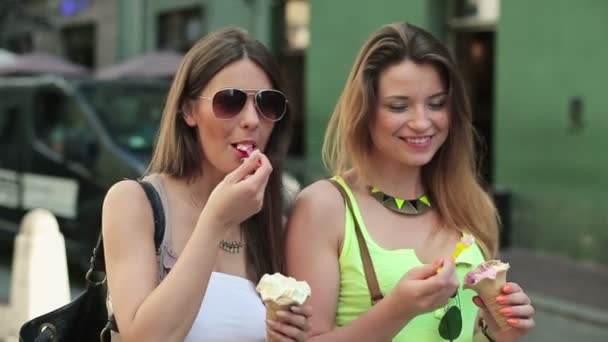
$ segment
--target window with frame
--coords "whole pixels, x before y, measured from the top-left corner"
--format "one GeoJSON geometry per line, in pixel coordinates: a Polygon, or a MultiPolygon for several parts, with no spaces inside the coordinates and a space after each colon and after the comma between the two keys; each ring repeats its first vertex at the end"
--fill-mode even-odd
{"type": "Polygon", "coordinates": [[[51,88],[41,90],[36,96],[35,129],[36,138],[50,149],[61,156],[65,156],[66,148],[66,144],[72,141],[76,141],[78,137],[89,137],[93,135],[84,114],[78,106],[74,99],[69,97],[59,89],[51,88]]]}
{"type": "Polygon", "coordinates": [[[187,52],[205,32],[203,27],[204,11],[202,7],[195,7],[191,8],[183,9],[163,13],[158,16],[158,48],[161,50],[171,50],[187,52]]]}

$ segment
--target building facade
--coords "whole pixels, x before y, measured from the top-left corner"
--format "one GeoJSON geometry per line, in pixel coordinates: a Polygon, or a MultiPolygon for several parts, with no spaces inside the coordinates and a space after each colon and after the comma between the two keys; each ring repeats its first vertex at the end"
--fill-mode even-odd
{"type": "MultiPolygon", "coordinates": [[[[508,235],[511,244],[608,264],[608,253],[603,246],[608,246],[608,202],[604,199],[608,191],[608,158],[603,157],[603,132],[608,129],[608,116],[602,102],[604,82],[608,75],[605,63],[608,58],[608,2],[592,0],[573,2],[565,0],[510,0],[506,1],[484,0],[423,0],[371,2],[362,0],[311,0],[310,46],[307,54],[306,75],[306,139],[308,151],[320,151],[326,124],[344,84],[349,69],[359,48],[370,33],[381,25],[396,21],[407,21],[427,29],[448,43],[457,58],[469,87],[474,109],[475,125],[482,137],[486,152],[482,154],[483,176],[492,192],[499,195],[497,201],[509,229],[508,235]]],[[[304,173],[315,179],[326,175],[318,153],[309,153],[304,173]]]]}
{"type": "Polygon", "coordinates": [[[65,0],[57,1],[38,0],[18,1],[12,1],[15,5],[5,10],[11,13],[4,21],[4,41],[8,48],[19,53],[23,53],[36,51],[49,53],[61,56],[92,69],[114,63],[116,59],[116,52],[118,30],[116,16],[117,8],[117,1],[89,0],[65,0]]]}
{"type": "Polygon", "coordinates": [[[8,49],[20,53],[35,51],[43,51],[62,56],[92,69],[108,66],[144,52],[167,49],[185,51],[197,40],[208,32],[217,28],[232,25],[244,28],[265,44],[272,47],[273,37],[274,14],[281,3],[270,0],[175,0],[171,1],[157,0],[29,0],[22,2],[17,2],[5,11],[12,11],[3,21],[5,29],[2,39],[8,49]]]}
{"type": "Polygon", "coordinates": [[[270,46],[272,42],[273,13],[276,9],[275,1],[267,0],[177,0],[172,1],[156,0],[118,0],[118,10],[119,32],[118,51],[119,59],[138,54],[142,52],[163,49],[171,49],[185,51],[197,40],[206,33],[225,26],[237,26],[245,29],[261,41],[270,46]]]}

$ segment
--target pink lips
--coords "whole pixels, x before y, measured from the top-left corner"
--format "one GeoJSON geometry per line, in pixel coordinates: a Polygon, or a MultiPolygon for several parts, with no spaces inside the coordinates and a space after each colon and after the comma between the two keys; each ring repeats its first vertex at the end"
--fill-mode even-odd
{"type": "Polygon", "coordinates": [[[432,136],[428,137],[414,138],[402,138],[402,139],[406,144],[409,147],[413,149],[425,149],[431,146],[432,142],[432,136]],[[420,140],[418,141],[415,140],[420,140]]]}

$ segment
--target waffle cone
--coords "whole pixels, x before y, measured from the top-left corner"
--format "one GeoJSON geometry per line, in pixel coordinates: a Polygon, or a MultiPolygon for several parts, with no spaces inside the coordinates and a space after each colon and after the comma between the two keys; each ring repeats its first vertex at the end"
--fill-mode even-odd
{"type": "MultiPolygon", "coordinates": [[[[273,301],[265,301],[264,303],[266,307],[266,319],[269,320],[277,321],[278,317],[276,313],[281,310],[285,311],[289,311],[291,304],[287,305],[282,305],[277,303],[273,301]]],[[[274,337],[267,333],[267,336],[266,341],[269,342],[275,342],[277,341],[274,337]]]]}
{"type": "Polygon", "coordinates": [[[504,316],[498,312],[503,306],[496,302],[496,297],[502,293],[502,288],[506,283],[507,270],[497,272],[496,279],[486,278],[479,281],[475,284],[466,284],[462,287],[474,290],[484,302],[484,303],[492,317],[497,324],[500,330],[509,330],[511,327],[507,322],[508,317],[504,316]]]}

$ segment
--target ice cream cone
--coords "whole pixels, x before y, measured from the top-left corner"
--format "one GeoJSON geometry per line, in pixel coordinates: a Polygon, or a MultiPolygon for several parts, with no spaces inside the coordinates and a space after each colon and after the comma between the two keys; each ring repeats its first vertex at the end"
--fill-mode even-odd
{"type": "MultiPolygon", "coordinates": [[[[260,280],[256,288],[260,295],[262,300],[266,307],[266,320],[278,321],[277,312],[281,310],[290,311],[290,306],[295,305],[302,305],[309,296],[311,291],[309,285],[303,281],[299,281],[290,277],[286,277],[279,273],[272,274],[274,275],[265,274],[260,280]]],[[[267,341],[275,342],[275,339],[269,334],[267,334],[267,341]]]]}
{"type": "MultiPolygon", "coordinates": [[[[506,280],[509,264],[501,262],[497,260],[492,260],[480,265],[477,271],[470,271],[472,272],[486,272],[487,268],[492,267],[496,268],[495,276],[484,277],[472,283],[466,281],[462,288],[474,290],[484,302],[484,303],[492,317],[497,324],[500,330],[507,330],[512,327],[507,322],[508,317],[507,317],[498,312],[502,307],[502,305],[496,302],[496,297],[502,294],[502,287],[506,284],[506,280]]],[[[469,277],[467,274],[467,280],[469,277]]]]}
{"type": "MultiPolygon", "coordinates": [[[[272,301],[265,301],[264,303],[266,307],[266,319],[268,320],[277,321],[277,312],[281,310],[288,311],[291,305],[280,305],[279,303],[272,301]]],[[[269,342],[276,342],[276,341],[273,336],[268,333],[267,332],[267,337],[266,341],[269,342]]]]}

